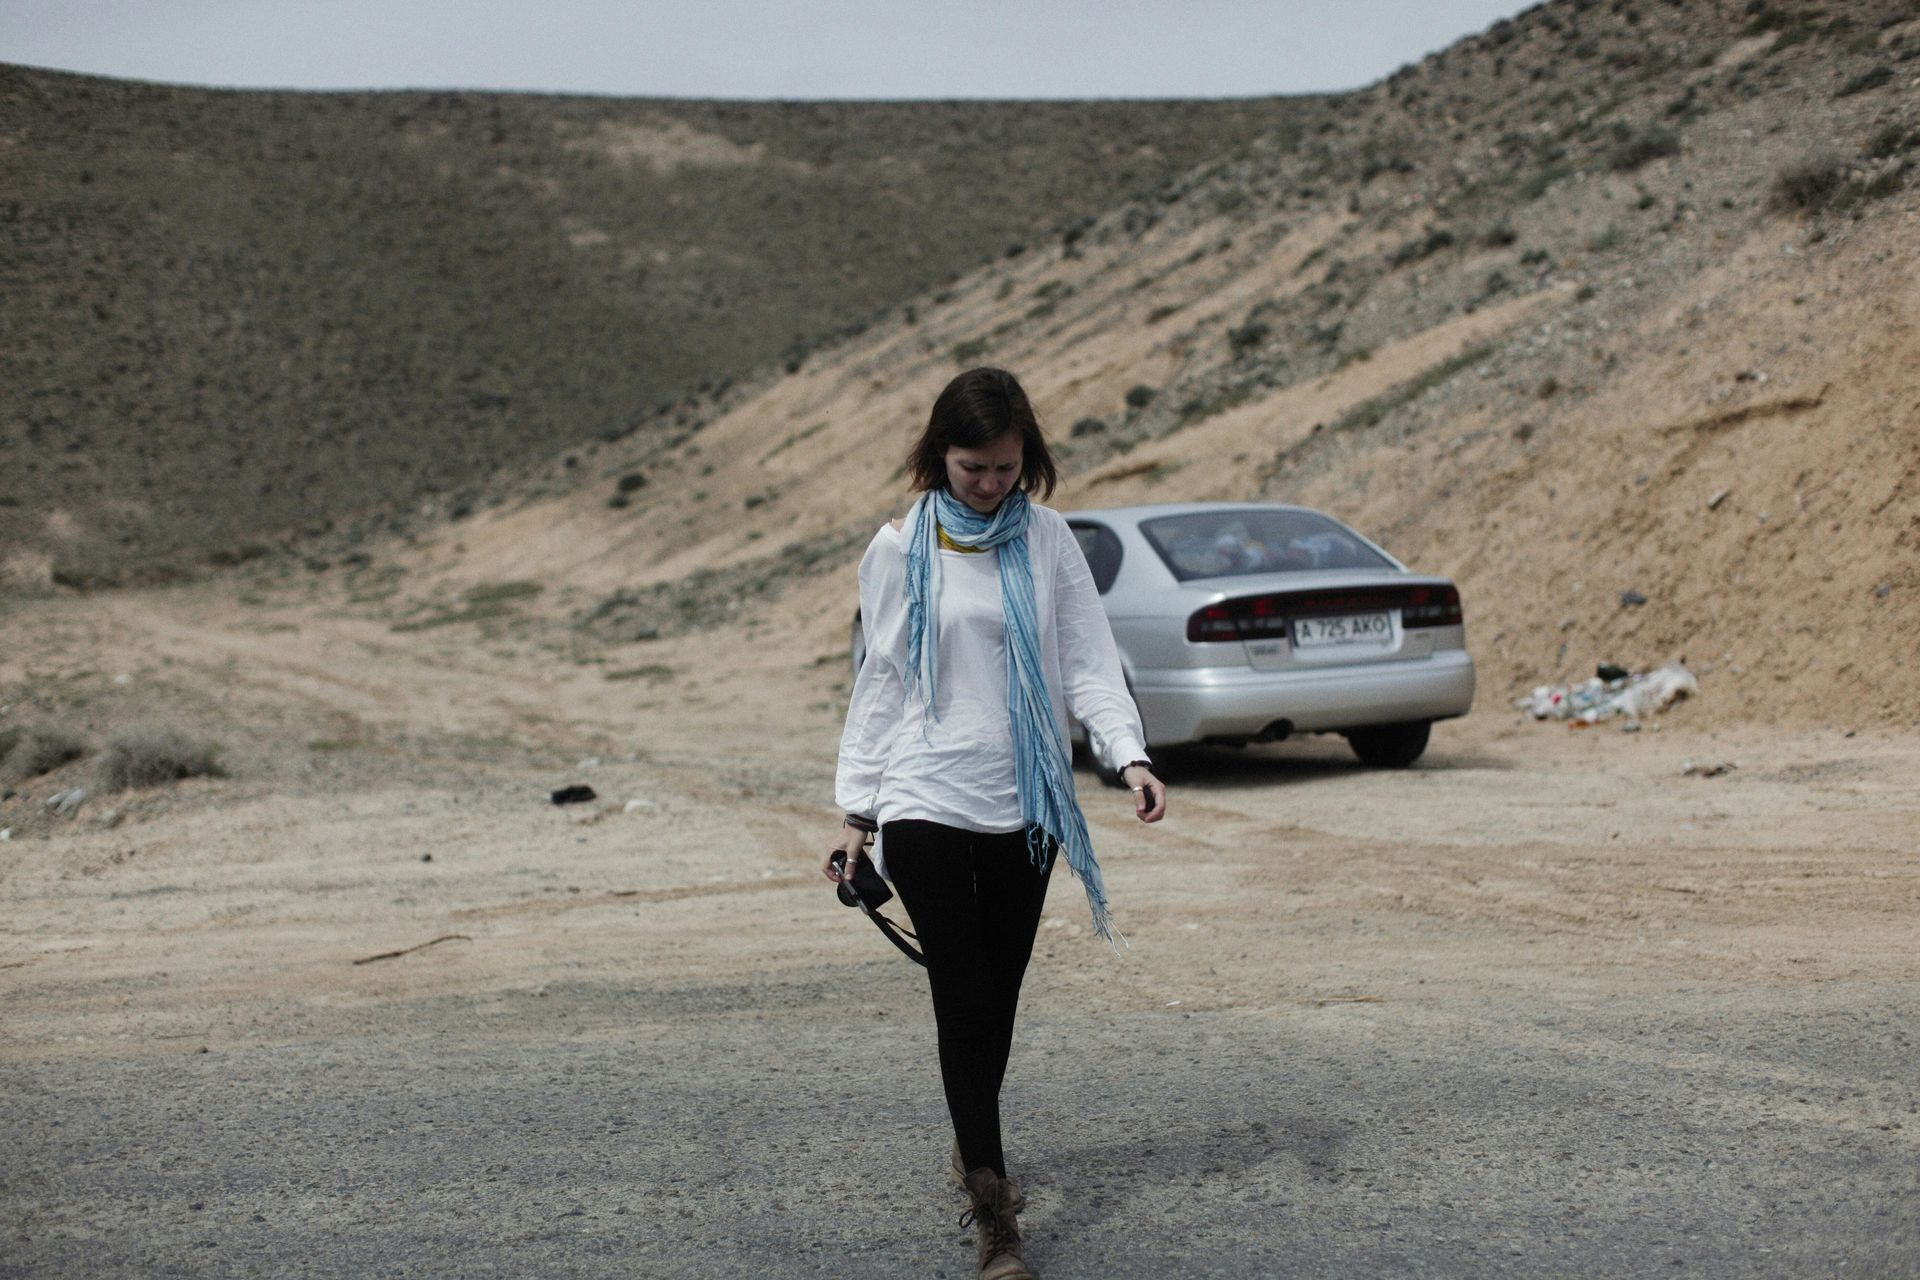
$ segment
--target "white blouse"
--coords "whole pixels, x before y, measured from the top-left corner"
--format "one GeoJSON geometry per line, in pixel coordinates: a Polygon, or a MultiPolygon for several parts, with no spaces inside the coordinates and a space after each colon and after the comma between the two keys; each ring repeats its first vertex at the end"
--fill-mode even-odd
{"type": "MultiPolygon", "coordinates": [[[[938,664],[935,716],[905,690],[907,607],[904,585],[906,533],[886,524],[876,533],[859,567],[859,592],[867,656],[855,680],[839,756],[835,798],[844,812],[872,815],[879,823],[918,818],[986,834],[1022,829],[1009,716],[1006,645],[996,550],[971,553],[943,550],[937,624],[938,664]]],[[[1144,735],[1091,574],[1071,530],[1058,512],[1036,505],[1031,511],[1027,534],[1045,679],[1063,747],[1070,743],[1068,712],[1086,726],[1093,749],[1110,767],[1145,758],[1144,735]]]]}

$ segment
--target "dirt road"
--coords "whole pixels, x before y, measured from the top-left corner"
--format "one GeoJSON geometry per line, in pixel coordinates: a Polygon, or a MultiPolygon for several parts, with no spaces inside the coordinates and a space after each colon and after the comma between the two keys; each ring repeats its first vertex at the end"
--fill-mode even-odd
{"type": "MultiPolygon", "coordinates": [[[[663,677],[632,677],[511,637],[488,645],[166,593],[7,614],[0,671],[15,719],[59,696],[104,723],[163,713],[224,740],[233,777],[89,802],[72,821],[44,815],[45,778],[0,807],[5,932],[0,941],[0,1275],[970,1275],[955,1193],[941,1179],[946,1143],[922,981],[820,879],[840,669],[702,656],[699,637],[650,650],[663,677]],[[571,781],[594,786],[596,803],[557,809],[545,791],[571,781]]],[[[1638,735],[1525,724],[1491,697],[1404,774],[1362,771],[1337,740],[1165,753],[1173,816],[1146,830],[1089,774],[1080,783],[1129,949],[1117,957],[1091,937],[1078,884],[1060,878],[1049,901],[1008,1089],[1011,1158],[1030,1186],[1032,1258],[1045,1276],[1366,1275],[1899,1275],[1919,1272],[1920,1075],[1912,1043],[1920,1001],[1919,738],[1863,731],[1691,730],[1684,704],[1638,735]],[[1738,766],[1712,778],[1682,772],[1686,761],[1738,766]]]]}

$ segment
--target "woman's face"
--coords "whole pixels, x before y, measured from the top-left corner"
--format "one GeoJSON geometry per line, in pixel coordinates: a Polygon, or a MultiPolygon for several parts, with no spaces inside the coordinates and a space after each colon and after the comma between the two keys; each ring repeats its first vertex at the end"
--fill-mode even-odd
{"type": "Polygon", "coordinates": [[[991,514],[1007,494],[1019,483],[1023,456],[1023,439],[1017,431],[1008,431],[980,448],[949,447],[945,456],[948,487],[953,496],[981,515],[991,514]]]}

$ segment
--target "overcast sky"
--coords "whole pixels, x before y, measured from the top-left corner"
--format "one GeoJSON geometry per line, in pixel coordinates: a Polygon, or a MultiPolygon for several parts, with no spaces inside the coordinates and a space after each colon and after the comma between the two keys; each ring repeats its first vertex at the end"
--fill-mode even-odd
{"type": "Polygon", "coordinates": [[[1528,5],[1507,0],[828,0],[210,0],[0,0],[0,61],[131,78],[203,85],[328,89],[454,88],[761,99],[873,98],[1220,97],[1357,88],[1528,5]]]}

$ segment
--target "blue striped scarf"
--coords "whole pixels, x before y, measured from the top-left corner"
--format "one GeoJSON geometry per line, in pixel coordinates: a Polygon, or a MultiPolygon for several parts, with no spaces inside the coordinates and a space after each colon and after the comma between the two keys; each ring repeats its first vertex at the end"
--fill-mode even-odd
{"type": "Polygon", "coordinates": [[[942,528],[953,541],[976,549],[996,548],[1007,643],[1008,698],[1018,798],[1034,865],[1043,867],[1056,846],[1085,887],[1096,932],[1111,944],[1117,937],[1089,834],[1074,791],[1069,753],[1061,739],[1045,679],[1027,533],[1030,504],[1024,492],[1012,491],[991,516],[982,516],[944,490],[924,493],[906,517],[905,583],[908,620],[906,686],[923,700],[929,719],[936,718],[938,602],[941,584],[939,535],[942,528]]]}

